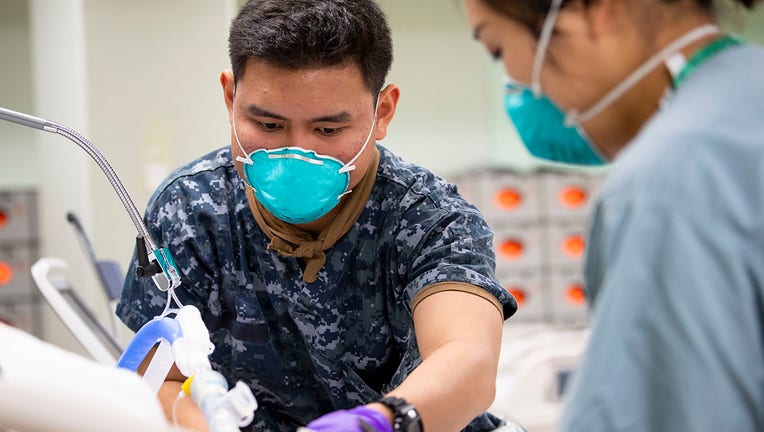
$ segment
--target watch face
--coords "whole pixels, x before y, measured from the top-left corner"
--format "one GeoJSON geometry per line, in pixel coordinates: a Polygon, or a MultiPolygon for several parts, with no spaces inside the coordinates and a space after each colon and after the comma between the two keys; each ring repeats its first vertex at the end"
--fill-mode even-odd
{"type": "Polygon", "coordinates": [[[396,431],[407,432],[422,432],[422,424],[419,414],[414,405],[407,403],[404,399],[396,397],[390,396],[381,399],[379,402],[387,406],[393,411],[394,415],[393,429],[396,431]]]}
{"type": "Polygon", "coordinates": [[[396,413],[395,417],[396,429],[406,432],[421,432],[422,429],[421,424],[421,420],[417,411],[413,405],[407,404],[399,409],[396,413]]]}

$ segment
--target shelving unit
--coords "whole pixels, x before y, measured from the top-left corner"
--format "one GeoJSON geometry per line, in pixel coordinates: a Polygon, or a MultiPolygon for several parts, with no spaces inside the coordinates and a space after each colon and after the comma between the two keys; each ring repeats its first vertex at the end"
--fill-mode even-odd
{"type": "Polygon", "coordinates": [[[0,322],[14,326],[39,337],[42,331],[41,306],[41,298],[35,287],[29,268],[39,257],[38,208],[36,191],[27,189],[25,190],[0,190],[0,322]]]}

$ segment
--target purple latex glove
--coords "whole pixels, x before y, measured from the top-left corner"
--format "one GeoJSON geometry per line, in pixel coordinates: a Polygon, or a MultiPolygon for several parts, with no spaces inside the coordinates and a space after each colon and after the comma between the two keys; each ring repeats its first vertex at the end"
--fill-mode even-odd
{"type": "Polygon", "coordinates": [[[364,406],[359,406],[350,410],[341,410],[332,412],[318,418],[309,423],[306,427],[312,431],[317,432],[393,432],[392,426],[384,415],[378,411],[364,406]]]}

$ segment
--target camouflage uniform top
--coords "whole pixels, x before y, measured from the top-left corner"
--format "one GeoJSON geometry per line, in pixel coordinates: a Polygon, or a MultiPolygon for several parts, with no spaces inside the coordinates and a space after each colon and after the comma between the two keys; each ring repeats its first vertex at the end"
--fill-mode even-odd
{"type": "MultiPolygon", "coordinates": [[[[245,193],[245,184],[236,171],[228,148],[217,150],[175,171],[152,196],[145,215],[148,228],[156,242],[170,249],[183,274],[183,285],[176,291],[182,303],[198,305],[215,345],[210,362],[232,383],[240,379],[251,387],[259,403],[251,430],[292,432],[322,414],[375,401],[381,393],[397,386],[421,361],[414,333],[411,302],[417,292],[433,284],[446,281],[465,282],[485,289],[499,299],[507,319],[516,309],[515,301],[498,283],[494,274],[493,234],[477,210],[458,195],[454,187],[423,168],[407,163],[379,145],[380,159],[377,178],[369,200],[355,225],[326,252],[328,258],[315,283],[304,283],[299,262],[267,248],[269,240],[254,220],[245,193]]],[[[167,295],[155,289],[150,280],[134,278],[135,256],[116,313],[134,331],[162,311],[167,295]]],[[[492,430],[500,421],[486,413],[473,421],[467,431],[492,430]]]]}

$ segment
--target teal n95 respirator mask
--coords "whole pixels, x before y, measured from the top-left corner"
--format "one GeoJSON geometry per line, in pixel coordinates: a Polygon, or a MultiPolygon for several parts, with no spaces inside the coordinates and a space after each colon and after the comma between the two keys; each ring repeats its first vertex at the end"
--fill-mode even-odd
{"type": "Polygon", "coordinates": [[[683,48],[703,37],[720,32],[716,25],[702,25],[690,31],[661,50],[645,62],[595,104],[582,112],[575,110],[565,112],[543,93],[540,80],[541,70],[559,12],[562,5],[562,0],[553,0],[541,32],[533,64],[530,86],[511,81],[505,84],[505,108],[526,148],[533,156],[550,161],[578,165],[586,165],[590,166],[603,165],[606,161],[583,129],[582,124],[598,115],[662,63],[666,62],[683,48]]]}
{"type": "Polygon", "coordinates": [[[296,146],[291,146],[273,149],[260,149],[247,153],[240,142],[235,126],[235,111],[232,115],[232,126],[236,142],[246,157],[237,157],[238,162],[242,162],[245,181],[253,190],[257,200],[266,210],[279,219],[292,224],[302,224],[314,221],[322,217],[338,205],[342,197],[353,191],[348,189],[350,181],[350,172],[357,168],[353,164],[361,155],[371,139],[375,126],[379,99],[378,95],[372,126],[361,148],[349,162],[345,163],[338,159],[296,146]]]}

